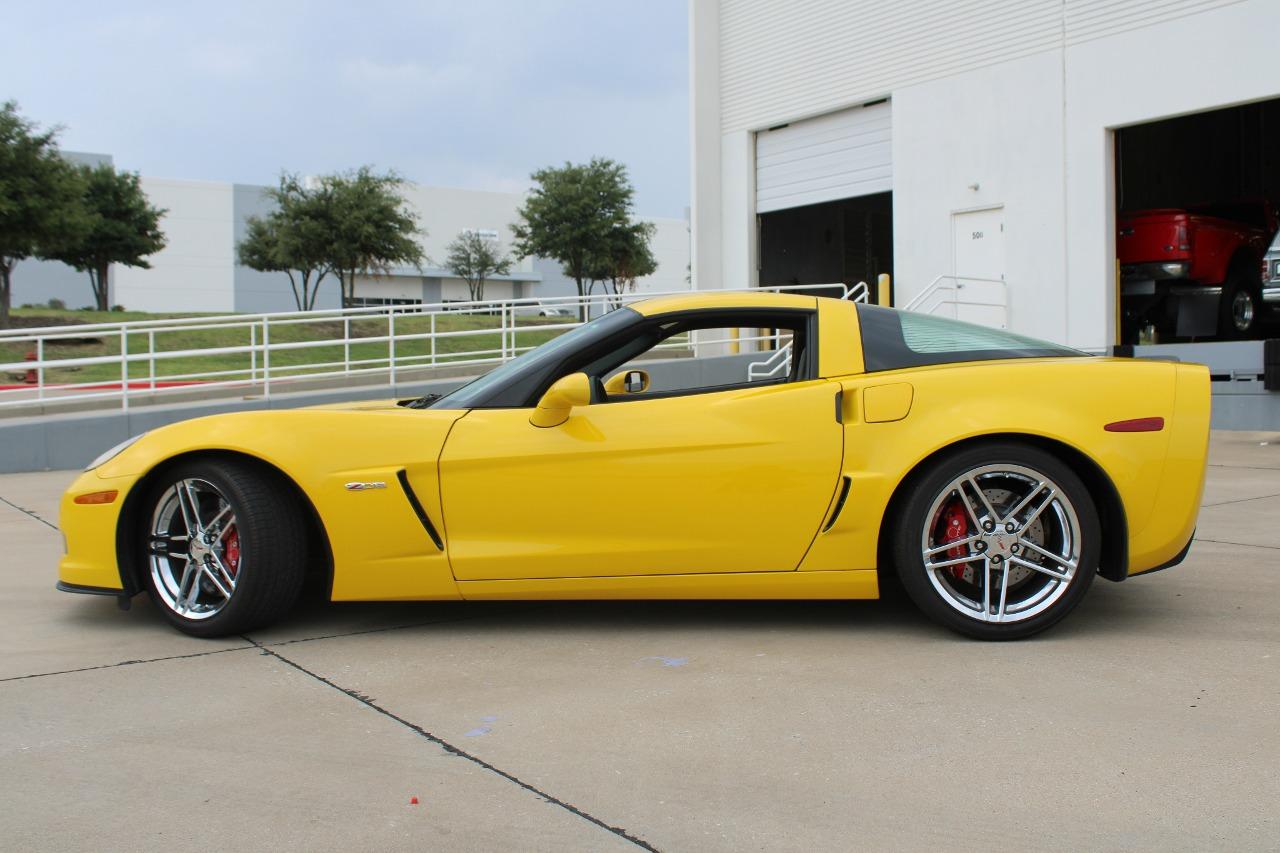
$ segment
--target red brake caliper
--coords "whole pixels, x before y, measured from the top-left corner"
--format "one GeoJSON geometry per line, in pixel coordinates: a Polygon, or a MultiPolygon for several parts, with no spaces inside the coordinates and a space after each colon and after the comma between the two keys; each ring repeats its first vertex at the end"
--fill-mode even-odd
{"type": "MultiPolygon", "coordinates": [[[[968,517],[958,498],[954,498],[944,507],[943,516],[945,527],[940,544],[945,544],[963,539],[970,535],[968,517]]],[[[966,546],[956,546],[946,551],[948,558],[960,558],[969,554],[966,546]]],[[[956,579],[962,579],[967,564],[958,564],[949,568],[956,579]]]]}
{"type": "Polygon", "coordinates": [[[240,545],[238,533],[238,529],[233,526],[226,535],[225,540],[224,552],[227,568],[232,577],[237,576],[240,557],[240,545]]]}

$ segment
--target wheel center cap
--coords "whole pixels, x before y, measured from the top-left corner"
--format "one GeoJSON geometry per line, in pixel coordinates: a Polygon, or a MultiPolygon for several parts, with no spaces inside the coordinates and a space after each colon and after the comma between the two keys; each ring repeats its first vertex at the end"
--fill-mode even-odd
{"type": "Polygon", "coordinates": [[[1003,558],[1009,557],[1012,553],[1012,548],[1017,542],[1017,535],[1009,533],[995,533],[983,537],[987,547],[987,556],[999,556],[1003,558]]]}
{"type": "Polygon", "coordinates": [[[201,561],[211,553],[211,548],[201,540],[194,538],[189,542],[189,554],[192,560],[201,561]]]}

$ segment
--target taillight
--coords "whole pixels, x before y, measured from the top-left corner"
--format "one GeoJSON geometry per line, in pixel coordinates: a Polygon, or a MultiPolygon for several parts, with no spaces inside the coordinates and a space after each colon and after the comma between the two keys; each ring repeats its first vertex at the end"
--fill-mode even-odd
{"type": "Polygon", "coordinates": [[[1189,240],[1187,226],[1185,222],[1181,222],[1176,225],[1175,232],[1175,244],[1180,251],[1189,251],[1191,247],[1189,240]]]}

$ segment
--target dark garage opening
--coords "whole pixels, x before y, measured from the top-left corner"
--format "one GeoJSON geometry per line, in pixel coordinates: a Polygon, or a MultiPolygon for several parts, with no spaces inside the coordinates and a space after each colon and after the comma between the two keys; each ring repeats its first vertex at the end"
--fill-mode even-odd
{"type": "Polygon", "coordinates": [[[1275,312],[1262,301],[1263,256],[1276,233],[1275,207],[1280,200],[1280,98],[1123,128],[1115,135],[1117,232],[1117,252],[1121,268],[1120,338],[1122,343],[1187,341],[1262,337],[1275,328],[1275,312]],[[1186,228],[1191,234],[1184,243],[1178,237],[1177,210],[1196,217],[1186,228]],[[1253,312],[1247,329],[1240,318],[1253,312]],[[1196,234],[1206,234],[1197,245],[1196,234]]]}
{"type": "Polygon", "coordinates": [[[871,195],[772,212],[759,215],[759,281],[762,286],[777,286],[836,283],[851,284],[867,282],[872,302],[877,299],[877,276],[882,273],[893,274],[892,192],[871,195]]]}

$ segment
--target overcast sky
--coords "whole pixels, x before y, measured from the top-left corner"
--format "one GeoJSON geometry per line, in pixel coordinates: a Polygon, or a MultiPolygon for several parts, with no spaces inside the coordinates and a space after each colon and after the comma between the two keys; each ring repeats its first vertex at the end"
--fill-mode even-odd
{"type": "Polygon", "coordinates": [[[17,99],[24,115],[44,125],[61,124],[63,149],[113,154],[117,166],[152,176],[253,183],[272,183],[282,169],[314,174],[370,163],[424,184],[498,190],[525,189],[532,169],[600,154],[626,163],[637,190],[637,213],[681,218],[688,202],[687,9],[685,0],[456,0],[449,2],[278,3],[271,0],[220,0],[215,4],[117,2],[9,4],[0,59],[0,100],[17,99]]]}

